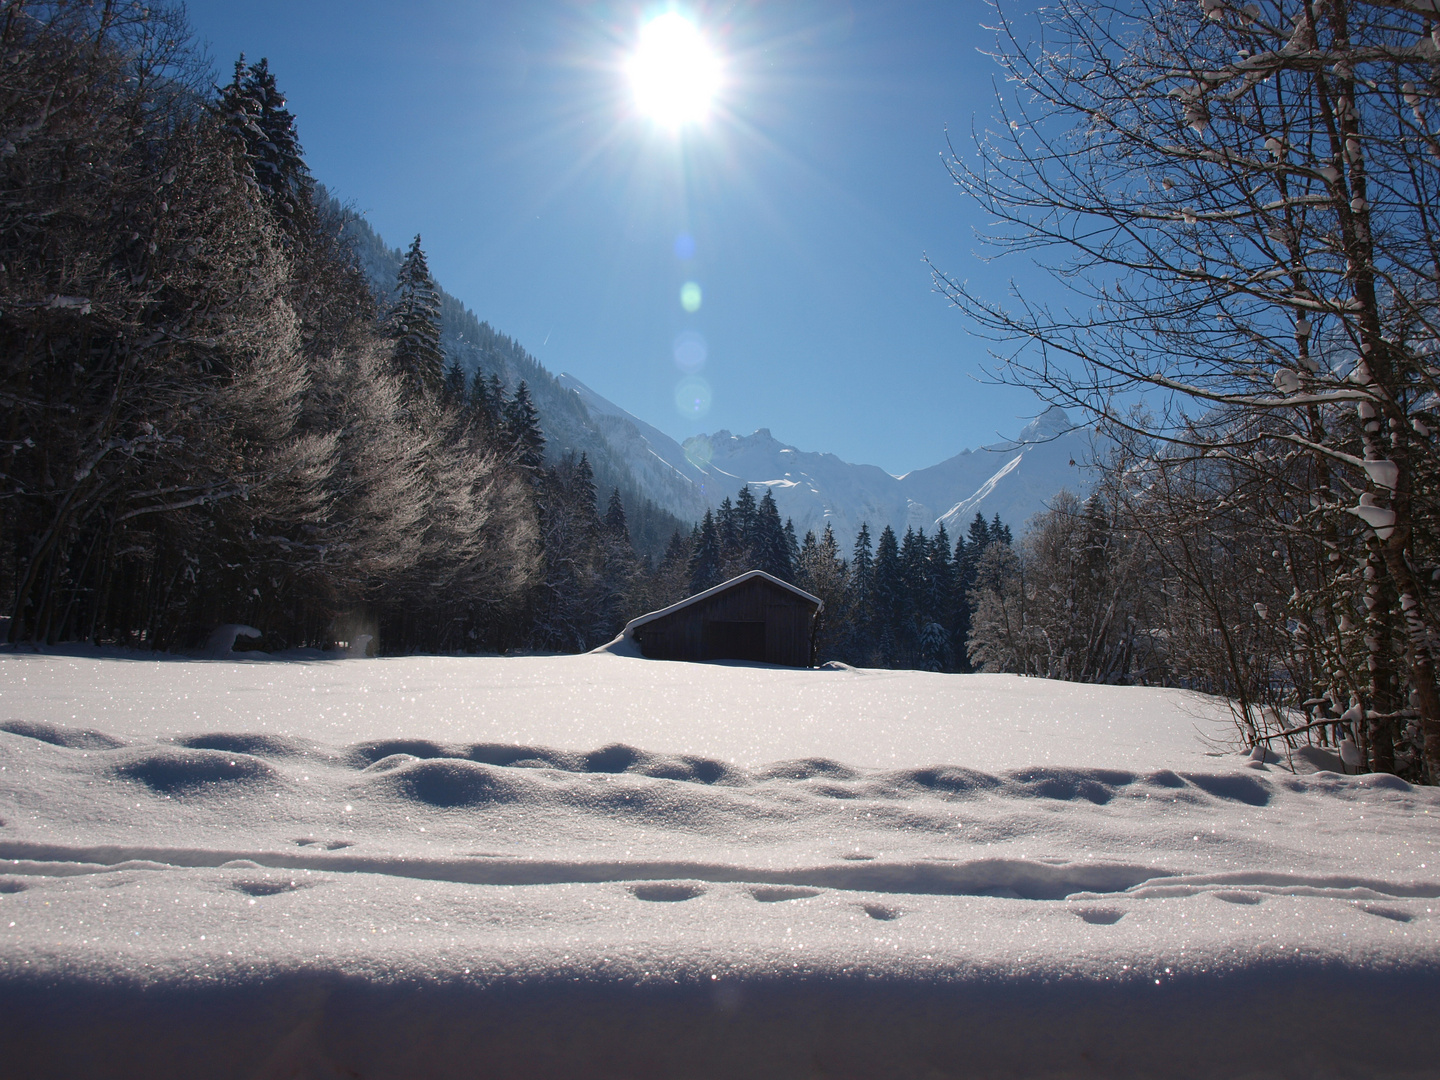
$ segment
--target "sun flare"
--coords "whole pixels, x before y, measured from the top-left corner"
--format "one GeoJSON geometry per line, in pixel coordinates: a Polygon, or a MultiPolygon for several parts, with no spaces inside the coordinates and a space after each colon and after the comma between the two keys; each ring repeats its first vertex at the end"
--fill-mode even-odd
{"type": "Polygon", "coordinates": [[[668,12],[654,18],[641,29],[637,48],[627,65],[637,105],[642,113],[670,128],[705,119],[720,83],[720,65],[696,26],[677,12],[668,12]]]}

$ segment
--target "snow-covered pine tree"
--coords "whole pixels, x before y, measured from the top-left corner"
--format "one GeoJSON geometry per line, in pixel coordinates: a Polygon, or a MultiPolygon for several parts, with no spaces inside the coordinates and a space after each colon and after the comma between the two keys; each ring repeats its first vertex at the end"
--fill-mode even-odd
{"type": "Polygon", "coordinates": [[[254,166],[255,148],[263,136],[258,124],[260,105],[254,94],[254,87],[248,75],[245,56],[242,52],[234,64],[232,82],[218,89],[218,97],[213,107],[221,128],[233,147],[239,164],[238,171],[258,183],[254,166]]]}
{"type": "Polygon", "coordinates": [[[411,393],[439,394],[443,386],[445,359],[440,339],[440,303],[438,289],[430,273],[418,233],[403,260],[397,275],[395,297],[387,317],[387,332],[394,342],[393,362],[395,369],[411,393]]]}
{"type": "Polygon", "coordinates": [[[232,82],[220,90],[216,109],[224,128],[238,145],[285,243],[309,243],[316,225],[315,183],[305,163],[294,120],[265,58],[247,67],[243,53],[235,64],[232,82]]]}
{"type": "Polygon", "coordinates": [[[260,186],[269,196],[272,212],[285,235],[303,242],[314,229],[314,183],[304,159],[296,130],[295,122],[268,66],[268,59],[262,58],[258,63],[249,67],[247,74],[251,89],[250,96],[258,105],[256,124],[262,137],[252,148],[254,169],[260,186]]]}

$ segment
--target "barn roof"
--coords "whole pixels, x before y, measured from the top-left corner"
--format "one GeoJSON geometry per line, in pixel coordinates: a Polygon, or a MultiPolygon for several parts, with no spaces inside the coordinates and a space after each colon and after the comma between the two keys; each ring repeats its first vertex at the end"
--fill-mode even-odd
{"type": "Polygon", "coordinates": [[[798,597],[815,605],[817,612],[823,609],[823,600],[762,570],[752,570],[662,609],[637,617],[626,624],[621,636],[628,637],[635,629],[697,603],[751,579],[760,578],[793,594],[798,597]]]}

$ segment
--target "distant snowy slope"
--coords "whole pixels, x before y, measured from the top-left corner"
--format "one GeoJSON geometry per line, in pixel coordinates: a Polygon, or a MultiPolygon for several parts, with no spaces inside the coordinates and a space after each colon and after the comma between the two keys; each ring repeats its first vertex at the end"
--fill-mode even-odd
{"type": "Polygon", "coordinates": [[[682,447],[667,435],[604,398],[574,377],[563,373],[555,381],[582,403],[609,450],[625,463],[638,489],[646,497],[687,522],[700,520],[709,505],[705,497],[706,474],[689,461],[682,447]]]}
{"type": "Polygon", "coordinates": [[[942,520],[952,536],[965,529],[978,511],[988,518],[997,514],[1018,531],[1064,487],[1081,494],[1088,486],[1083,466],[1093,458],[1091,431],[1073,426],[1064,411],[1054,407],[1026,426],[1015,440],[963,452],[939,464],[896,477],[875,466],[849,463],[832,454],[804,451],[776,439],[767,428],[742,436],[724,430],[690,438],[682,445],[565,373],[557,381],[577,395],[592,417],[603,417],[600,428],[613,450],[639,478],[648,497],[678,513],[702,514],[747,483],[758,492],[768,488],[774,495],[782,518],[792,518],[800,536],[810,529],[820,533],[829,522],[847,553],[862,523],[868,522],[876,535],[887,524],[900,533],[911,527],[932,532],[942,520]]]}
{"type": "Polygon", "coordinates": [[[1090,487],[1085,467],[1095,456],[1094,435],[1090,429],[1074,427],[1064,409],[1051,408],[1027,425],[1012,442],[1003,442],[964,452],[937,465],[907,474],[902,481],[915,498],[936,508],[938,517],[952,533],[967,526],[978,511],[989,517],[997,514],[1018,532],[1033,515],[1044,509],[1062,487],[1081,495],[1090,487]],[[959,499],[952,496],[965,491],[959,499]]]}

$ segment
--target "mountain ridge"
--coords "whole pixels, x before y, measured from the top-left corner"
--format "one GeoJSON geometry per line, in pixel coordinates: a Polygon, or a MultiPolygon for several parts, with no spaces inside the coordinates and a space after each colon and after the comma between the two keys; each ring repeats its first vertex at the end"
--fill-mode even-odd
{"type": "MultiPolygon", "coordinates": [[[[568,452],[588,454],[602,500],[612,488],[620,490],[637,550],[658,556],[675,528],[685,529],[745,485],[774,494],[782,518],[792,518],[798,535],[830,525],[847,555],[863,521],[876,537],[884,527],[933,530],[943,523],[952,536],[966,528],[975,513],[999,517],[1019,533],[1062,487],[1082,493],[1089,487],[1078,467],[1092,456],[1090,431],[1072,425],[1064,411],[1053,406],[1025,426],[1016,439],[962,451],[941,462],[896,476],[875,465],[851,463],[830,452],[805,451],[776,439],[769,427],[738,435],[725,429],[679,442],[568,374],[554,375],[516,341],[495,329],[436,283],[441,301],[441,343],[448,360],[457,360],[466,371],[498,375],[509,393],[525,381],[541,418],[549,459],[568,452]]],[[[390,294],[404,253],[388,245],[363,218],[332,202],[333,208],[346,216],[345,231],[383,306],[390,294]]]]}
{"type": "MultiPolygon", "coordinates": [[[[875,535],[887,525],[901,532],[910,527],[932,532],[942,523],[952,535],[966,527],[974,514],[997,515],[1018,532],[1064,487],[1082,494],[1089,487],[1081,467],[1095,454],[1091,430],[1072,424],[1064,410],[1053,406],[1026,425],[1015,439],[966,450],[936,464],[896,476],[875,465],[848,463],[833,453],[801,450],[776,438],[768,427],[743,436],[724,430],[690,437],[682,444],[597,393],[574,376],[563,372],[556,381],[574,393],[592,415],[604,416],[613,447],[642,474],[683,498],[686,508],[713,509],[744,485],[772,491],[783,517],[792,517],[798,534],[830,526],[847,552],[864,521],[875,535]]],[[[659,502],[660,490],[648,493],[659,502]]]]}

